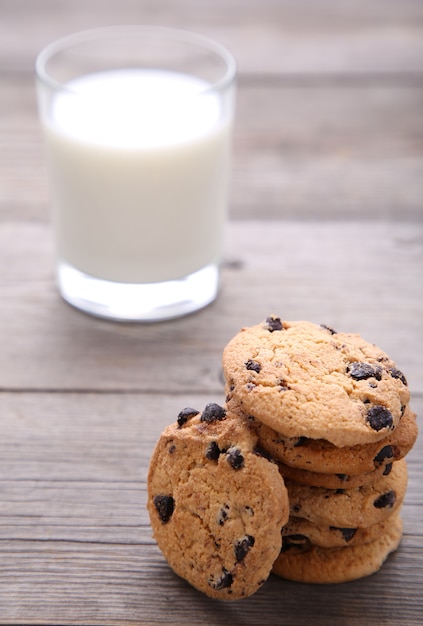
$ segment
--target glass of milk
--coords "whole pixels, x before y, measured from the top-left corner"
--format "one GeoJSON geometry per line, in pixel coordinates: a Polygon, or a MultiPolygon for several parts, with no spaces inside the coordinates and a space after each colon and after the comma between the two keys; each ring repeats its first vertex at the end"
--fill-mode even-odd
{"type": "Polygon", "coordinates": [[[57,255],[57,281],[60,293],[71,305],[96,316],[125,321],[154,321],[174,318],[198,310],[214,300],[218,292],[226,216],[235,92],[236,67],[232,55],[216,42],[189,32],[157,27],[124,26],[97,29],[68,36],[47,46],[38,56],[36,62],[37,92],[40,118],[45,135],[51,186],[52,213],[57,255]]]}

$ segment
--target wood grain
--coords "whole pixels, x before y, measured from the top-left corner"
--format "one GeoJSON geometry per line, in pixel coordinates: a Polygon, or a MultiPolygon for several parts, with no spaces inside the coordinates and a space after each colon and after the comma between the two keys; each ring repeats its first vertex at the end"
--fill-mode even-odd
{"type": "MultiPolygon", "coordinates": [[[[423,181],[423,128],[421,112],[423,108],[423,81],[410,84],[386,84],[382,81],[322,82],[309,80],[298,84],[287,82],[258,81],[241,76],[238,89],[236,122],[234,132],[233,171],[230,200],[230,218],[235,219],[314,219],[318,213],[320,219],[378,219],[407,220],[420,219],[422,213],[423,181]]],[[[31,74],[14,74],[1,77],[3,94],[0,103],[0,215],[5,219],[28,219],[47,220],[49,213],[48,181],[41,132],[37,118],[34,79],[31,74]]]]}
{"type": "Polygon", "coordinates": [[[423,390],[419,356],[423,353],[423,285],[420,279],[423,255],[423,224],[339,222],[266,222],[234,222],[229,225],[221,293],[217,301],[200,313],[168,323],[145,325],[115,324],[85,316],[62,302],[56,291],[53,274],[54,263],[50,228],[44,223],[5,223],[0,226],[0,265],[8,270],[0,275],[0,287],[3,297],[0,303],[0,365],[2,372],[0,387],[4,389],[99,390],[131,390],[165,392],[215,392],[220,389],[220,368],[221,352],[228,339],[244,325],[256,323],[274,311],[286,319],[307,319],[343,330],[359,332],[385,349],[408,374],[412,389],[423,390]]]}
{"type": "MultiPolygon", "coordinates": [[[[0,623],[141,624],[168,623],[170,614],[174,624],[229,624],[233,623],[256,624],[278,624],[287,616],[290,624],[339,624],[340,614],[347,624],[362,624],[364,609],[367,620],[380,624],[420,624],[421,551],[423,547],[421,491],[417,480],[423,471],[423,449],[421,439],[409,456],[410,487],[403,508],[405,532],[401,547],[375,576],[348,584],[324,587],[291,583],[272,576],[260,592],[248,600],[228,605],[212,601],[195,592],[169,570],[152,539],[146,508],[146,473],[152,448],[161,429],[175,418],[180,409],[187,404],[200,408],[216,398],[211,395],[130,394],[4,393],[2,397],[2,437],[0,441],[0,623]]],[[[423,399],[420,395],[415,402],[415,409],[422,413],[423,399]]]]}
{"type": "Polygon", "coordinates": [[[118,3],[93,0],[38,0],[35,7],[27,0],[1,0],[2,18],[0,22],[0,67],[17,70],[32,68],[34,57],[41,48],[54,39],[74,31],[108,25],[142,23],[174,26],[194,30],[213,37],[230,47],[237,59],[241,72],[256,73],[261,75],[326,73],[347,75],[381,73],[421,73],[423,54],[423,8],[420,0],[377,0],[334,3],[330,0],[250,0],[214,1],[179,0],[177,7],[172,0],[135,2],[131,0],[122,0],[118,3]]]}
{"type": "Polygon", "coordinates": [[[306,319],[361,334],[387,351],[407,375],[414,409],[420,416],[423,410],[423,205],[423,3],[419,0],[334,1],[330,0],[178,0],[119,0],[0,0],[0,625],[90,625],[159,624],[363,626],[364,622],[386,626],[416,626],[422,622],[423,544],[423,445],[421,436],[408,457],[409,484],[403,509],[405,535],[399,549],[376,575],[344,585],[318,586],[291,583],[272,576],[254,597],[235,603],[219,603],[202,596],[170,571],[152,538],[146,507],[146,478],[151,451],[163,427],[174,420],[181,408],[224,399],[220,354],[225,344],[242,326],[256,323],[273,312],[287,319],[306,319]],[[49,220],[49,189],[35,99],[34,58],[41,48],[54,39],[73,31],[118,23],[147,23],[183,27],[207,34],[227,45],[236,57],[239,73],[230,210],[220,295],[216,302],[196,315],[161,324],[116,324],[88,317],[62,302],[54,284],[54,246],[49,220]]]}

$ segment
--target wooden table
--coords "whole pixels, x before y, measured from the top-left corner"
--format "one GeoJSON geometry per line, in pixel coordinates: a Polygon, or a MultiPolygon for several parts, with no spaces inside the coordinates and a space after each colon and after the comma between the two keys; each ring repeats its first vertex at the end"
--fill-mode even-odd
{"type": "Polygon", "coordinates": [[[410,625],[423,623],[423,446],[421,438],[409,456],[409,486],[403,510],[405,532],[401,547],[375,576],[334,587],[297,584],[271,577],[262,590],[244,602],[222,603],[205,598],[171,573],[152,539],[146,508],[146,474],[152,447],[164,425],[174,421],[181,407],[223,401],[220,352],[237,330],[275,312],[286,319],[307,319],[343,330],[358,332],[387,351],[407,375],[416,413],[423,412],[423,203],[423,3],[419,0],[380,0],[336,3],[329,0],[230,0],[137,2],[130,0],[0,0],[0,624],[165,624],[410,625]],[[52,240],[48,217],[48,184],[34,96],[33,59],[41,47],[59,36],[98,25],[139,22],[179,26],[214,36],[232,50],[239,65],[239,82],[231,202],[221,294],[215,303],[199,313],[176,321],[152,325],[114,324],[85,316],[61,301],[54,286],[52,240]]]}

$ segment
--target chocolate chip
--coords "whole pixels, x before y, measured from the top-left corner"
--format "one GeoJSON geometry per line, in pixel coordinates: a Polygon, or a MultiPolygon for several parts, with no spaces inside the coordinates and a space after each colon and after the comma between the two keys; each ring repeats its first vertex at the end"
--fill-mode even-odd
{"type": "Polygon", "coordinates": [[[351,541],[352,537],[353,538],[357,531],[357,529],[353,528],[342,528],[331,526],[330,529],[333,530],[341,532],[343,539],[347,542],[351,541]]]}
{"type": "Polygon", "coordinates": [[[210,423],[217,421],[221,421],[225,419],[226,415],[226,410],[218,404],[214,403],[210,403],[206,405],[206,406],[201,416],[200,421],[210,423]]]}
{"type": "Polygon", "coordinates": [[[381,380],[381,368],[378,366],[373,366],[367,363],[363,362],[353,362],[347,367],[347,371],[353,379],[358,380],[364,380],[370,378],[376,378],[376,380],[381,380]]]}
{"type": "Polygon", "coordinates": [[[389,372],[390,374],[393,378],[401,380],[402,383],[406,386],[408,386],[407,380],[402,372],[396,368],[392,368],[389,372]]]}
{"type": "Polygon", "coordinates": [[[323,324],[320,324],[321,328],[328,331],[331,335],[337,334],[337,330],[336,332],[334,329],[327,325],[323,324]]]}
{"type": "Polygon", "coordinates": [[[357,531],[357,529],[353,528],[341,528],[340,530],[342,534],[345,541],[348,542],[352,540],[357,531]]]}
{"type": "Polygon", "coordinates": [[[300,436],[293,445],[295,447],[301,447],[307,444],[308,438],[304,436],[300,436]]]}
{"type": "Polygon", "coordinates": [[[392,446],[391,445],[387,445],[382,448],[375,457],[374,459],[374,463],[377,467],[383,464],[385,460],[394,458],[394,451],[392,446]]]}
{"type": "Polygon", "coordinates": [[[257,361],[250,359],[245,364],[247,370],[255,371],[256,373],[260,373],[261,369],[261,365],[257,361]]]}
{"type": "Polygon", "coordinates": [[[378,405],[375,405],[368,411],[366,420],[372,429],[376,431],[379,431],[384,428],[393,428],[393,417],[390,411],[386,407],[378,405]]]}
{"type": "Polygon", "coordinates": [[[391,473],[393,465],[392,463],[388,464],[387,464],[384,469],[383,474],[385,476],[389,475],[391,473]]]}
{"type": "Polygon", "coordinates": [[[216,461],[219,457],[221,452],[216,441],[212,441],[208,446],[205,453],[206,458],[210,460],[216,461]]]}
{"type": "Polygon", "coordinates": [[[279,386],[279,391],[281,391],[281,392],[289,390],[291,388],[287,382],[283,379],[279,379],[276,384],[279,386]]]}
{"type": "Polygon", "coordinates": [[[395,491],[391,490],[391,491],[385,493],[378,497],[373,503],[375,507],[376,508],[380,509],[381,508],[392,507],[395,503],[396,499],[396,495],[395,491]]]}
{"type": "Polygon", "coordinates": [[[270,332],[279,331],[283,330],[283,325],[280,318],[278,317],[271,316],[266,319],[267,329],[270,332]]]}
{"type": "Polygon", "coordinates": [[[230,508],[228,504],[224,504],[219,513],[218,522],[219,526],[223,526],[224,524],[227,520],[229,516],[229,512],[228,514],[229,508],[230,508]]]}
{"type": "Polygon", "coordinates": [[[156,495],[153,501],[160,518],[163,523],[167,523],[170,519],[174,511],[175,502],[172,496],[164,495],[156,495]]]}
{"type": "Polygon", "coordinates": [[[231,573],[223,567],[222,575],[217,581],[209,580],[209,585],[214,589],[219,591],[220,590],[231,587],[233,583],[233,577],[231,573]]]}
{"type": "Polygon", "coordinates": [[[231,447],[227,452],[226,457],[228,462],[234,470],[240,470],[244,465],[244,458],[239,448],[231,447]]]}
{"type": "Polygon", "coordinates": [[[199,414],[199,411],[190,407],[185,407],[179,414],[177,420],[179,427],[181,427],[190,419],[195,416],[199,414]]]}
{"type": "Polygon", "coordinates": [[[249,552],[250,548],[254,546],[255,540],[251,535],[247,535],[247,536],[240,540],[236,542],[234,547],[235,557],[237,562],[241,562],[246,556],[249,552]]]}

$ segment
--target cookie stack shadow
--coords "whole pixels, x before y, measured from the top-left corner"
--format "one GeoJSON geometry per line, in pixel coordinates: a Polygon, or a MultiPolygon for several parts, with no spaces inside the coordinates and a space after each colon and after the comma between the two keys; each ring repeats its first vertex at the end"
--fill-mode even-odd
{"type": "Polygon", "coordinates": [[[417,439],[416,417],[410,407],[407,381],[394,362],[383,352],[357,335],[336,332],[330,328],[305,322],[283,322],[274,315],[261,324],[241,331],[226,346],[223,356],[227,407],[256,433],[260,452],[277,463],[288,492],[290,516],[282,531],[282,549],[273,566],[273,573],[285,579],[311,583],[340,583],[370,575],[378,570],[391,552],[396,551],[402,536],[401,510],[407,486],[407,466],[405,458],[417,439]]]}

